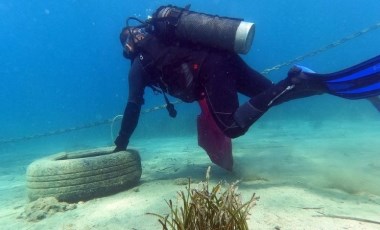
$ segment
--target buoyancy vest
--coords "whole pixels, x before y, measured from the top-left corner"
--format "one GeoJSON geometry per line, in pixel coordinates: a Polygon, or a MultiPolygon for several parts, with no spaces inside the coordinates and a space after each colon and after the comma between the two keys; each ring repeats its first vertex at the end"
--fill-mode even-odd
{"type": "Polygon", "coordinates": [[[152,35],[147,35],[144,39],[136,44],[139,52],[137,58],[139,58],[146,72],[151,75],[153,81],[150,85],[160,87],[165,92],[172,96],[180,99],[185,102],[192,102],[200,99],[199,78],[201,67],[208,53],[208,49],[206,48],[182,43],[166,44],[152,35]]]}

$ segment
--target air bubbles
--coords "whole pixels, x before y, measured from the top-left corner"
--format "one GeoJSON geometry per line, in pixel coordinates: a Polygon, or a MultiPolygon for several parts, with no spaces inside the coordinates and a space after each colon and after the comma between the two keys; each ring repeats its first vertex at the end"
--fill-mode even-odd
{"type": "Polygon", "coordinates": [[[149,8],[145,10],[145,14],[148,15],[148,16],[153,14],[154,12],[154,10],[150,8],[149,8]]]}

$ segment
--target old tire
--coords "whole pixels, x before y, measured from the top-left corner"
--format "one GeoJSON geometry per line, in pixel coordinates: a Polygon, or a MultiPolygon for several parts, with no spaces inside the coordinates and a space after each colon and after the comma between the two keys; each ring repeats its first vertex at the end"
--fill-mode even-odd
{"type": "Polygon", "coordinates": [[[37,160],[29,165],[27,169],[27,190],[28,196],[31,201],[44,197],[56,197],[59,201],[74,202],[90,199],[118,192],[137,184],[140,179],[142,171],[141,166],[141,160],[139,154],[136,150],[130,150],[113,153],[111,148],[99,148],[97,149],[65,153],[60,153],[37,160]]]}

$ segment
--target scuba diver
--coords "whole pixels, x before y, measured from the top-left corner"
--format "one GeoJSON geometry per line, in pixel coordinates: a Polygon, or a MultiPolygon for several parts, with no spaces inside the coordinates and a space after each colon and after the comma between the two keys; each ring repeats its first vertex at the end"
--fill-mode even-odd
{"type": "Polygon", "coordinates": [[[329,74],[318,74],[302,66],[295,66],[290,69],[286,78],[276,84],[246,64],[238,53],[247,53],[249,48],[253,34],[254,24],[245,22],[240,19],[225,18],[189,11],[189,7],[181,8],[169,5],[160,7],[147,22],[143,22],[138,26],[128,26],[122,29],[120,36],[124,57],[132,61],[128,77],[129,91],[128,101],[124,113],[119,134],[115,141],[115,152],[126,150],[129,140],[137,125],[144,100],[143,96],[145,87],[149,87],[163,94],[170,116],[175,117],[176,111],[165,95],[168,94],[188,103],[198,101],[202,112],[198,119],[198,141],[200,146],[204,148],[213,162],[223,168],[231,171],[233,166],[231,139],[245,134],[252,125],[272,107],[287,101],[326,93],[349,99],[360,99],[367,98],[379,110],[380,102],[378,96],[380,92],[380,56],[344,70],[329,74]],[[246,103],[239,105],[238,94],[242,94],[250,98],[246,103]],[[218,29],[226,25],[223,31],[208,31],[218,29]],[[215,24],[209,28],[198,28],[207,25],[215,24]],[[244,40],[240,38],[243,33],[244,40]]]}

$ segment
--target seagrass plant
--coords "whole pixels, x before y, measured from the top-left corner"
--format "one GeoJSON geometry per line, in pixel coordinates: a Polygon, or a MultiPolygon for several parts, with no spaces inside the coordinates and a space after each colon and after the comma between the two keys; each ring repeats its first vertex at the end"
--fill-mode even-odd
{"type": "Polygon", "coordinates": [[[224,183],[220,182],[209,191],[209,179],[210,167],[208,167],[206,174],[206,178],[205,182],[201,182],[198,189],[191,188],[190,178],[186,189],[186,193],[182,191],[178,192],[179,197],[176,205],[170,200],[166,202],[170,209],[170,214],[164,216],[153,213],[147,213],[157,217],[164,230],[174,229],[179,230],[227,230],[232,229],[237,230],[248,230],[247,219],[250,209],[255,205],[258,198],[253,194],[250,200],[243,204],[241,199],[241,195],[237,192],[238,187],[237,186],[238,181],[223,188],[224,183]]]}

